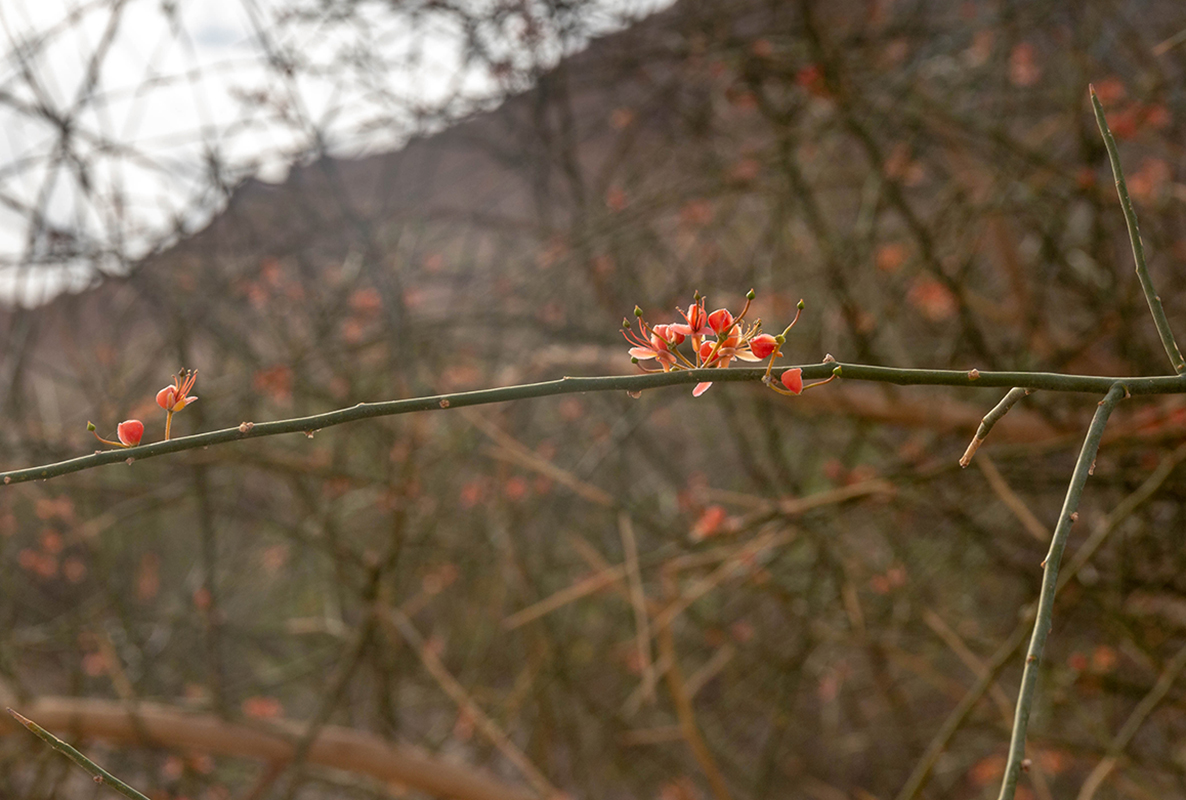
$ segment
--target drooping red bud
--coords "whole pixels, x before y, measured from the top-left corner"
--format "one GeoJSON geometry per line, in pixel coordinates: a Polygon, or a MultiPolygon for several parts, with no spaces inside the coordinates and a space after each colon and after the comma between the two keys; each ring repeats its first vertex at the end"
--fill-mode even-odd
{"type": "Polygon", "coordinates": [[[778,343],[773,335],[767,334],[762,334],[753,338],[750,342],[750,349],[754,356],[760,360],[764,360],[776,350],[778,343]]]}
{"type": "Polygon", "coordinates": [[[798,368],[789,369],[782,373],[780,380],[784,387],[792,393],[797,395],[801,393],[803,389],[802,369],[798,368]]]}

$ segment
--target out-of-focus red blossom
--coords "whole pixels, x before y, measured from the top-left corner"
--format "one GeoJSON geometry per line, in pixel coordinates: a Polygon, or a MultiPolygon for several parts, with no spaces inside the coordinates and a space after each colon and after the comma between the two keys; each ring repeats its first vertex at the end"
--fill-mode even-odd
{"type": "Polygon", "coordinates": [[[472,508],[484,500],[486,492],[485,482],[480,479],[475,479],[469,481],[463,485],[460,494],[460,502],[463,508],[472,508]]]}
{"type": "Polygon", "coordinates": [[[256,719],[274,719],[283,715],[283,707],[279,700],[272,697],[254,696],[243,700],[241,707],[244,715],[256,719]]]}
{"type": "Polygon", "coordinates": [[[780,381],[787,390],[797,395],[801,393],[803,389],[802,369],[798,368],[793,368],[784,371],[780,377],[780,381]]]}
{"type": "Polygon", "coordinates": [[[368,287],[356,291],[349,297],[349,305],[352,310],[358,313],[366,315],[373,314],[379,311],[383,305],[381,296],[376,289],[368,287]]]}
{"type": "Polygon", "coordinates": [[[1091,661],[1092,667],[1096,672],[1103,673],[1111,672],[1115,667],[1118,661],[1118,653],[1112,648],[1105,645],[1100,645],[1093,651],[1091,661]]]}
{"type": "Polygon", "coordinates": [[[612,211],[619,212],[624,210],[628,206],[629,201],[625,191],[622,188],[614,186],[609,189],[606,194],[606,206],[612,211]]]}
{"type": "Polygon", "coordinates": [[[979,787],[996,782],[1004,772],[1006,764],[1006,757],[1001,754],[994,754],[986,757],[973,766],[968,774],[970,782],[979,787]]]}
{"type": "Polygon", "coordinates": [[[907,296],[910,303],[931,321],[938,322],[951,318],[957,312],[957,300],[950,290],[933,278],[922,276],[914,283],[907,296]]]}
{"type": "Polygon", "coordinates": [[[117,427],[117,436],[121,443],[129,447],[138,445],[143,437],[145,427],[143,423],[139,420],[132,419],[119,423],[117,427]]]}
{"type": "Polygon", "coordinates": [[[726,510],[717,504],[706,508],[691,529],[690,536],[693,541],[700,541],[720,532],[728,517],[726,510]]]}
{"type": "Polygon", "coordinates": [[[1033,45],[1027,42],[1022,42],[1015,46],[1010,55],[1009,64],[1009,73],[1010,81],[1016,86],[1023,88],[1032,86],[1037,83],[1041,75],[1041,70],[1036,61],[1036,54],[1033,45]]]}
{"type": "Polygon", "coordinates": [[[83,580],[88,572],[85,563],[75,557],[69,557],[62,563],[62,571],[67,580],[71,583],[77,584],[83,580]]]}
{"type": "Polygon", "coordinates": [[[275,402],[287,402],[292,397],[293,373],[290,367],[281,364],[272,367],[259,370],[253,375],[253,387],[258,392],[268,394],[275,402]]]}
{"type": "Polygon", "coordinates": [[[795,75],[795,83],[814,97],[824,98],[829,95],[823,70],[818,64],[810,64],[800,69],[795,75]]]}
{"type": "Polygon", "coordinates": [[[1107,107],[1126,98],[1126,89],[1124,84],[1118,77],[1108,77],[1099,82],[1094,84],[1096,94],[1102,105],[1107,107]]]}
{"type": "Polygon", "coordinates": [[[529,492],[529,487],[527,482],[522,477],[516,476],[507,480],[503,487],[503,492],[505,497],[513,502],[517,502],[525,498],[529,492]]]}

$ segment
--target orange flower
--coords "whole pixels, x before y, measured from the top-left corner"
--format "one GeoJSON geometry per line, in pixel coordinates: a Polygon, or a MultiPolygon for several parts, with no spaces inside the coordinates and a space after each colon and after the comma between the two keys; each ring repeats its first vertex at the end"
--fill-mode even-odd
{"type": "Polygon", "coordinates": [[[187,370],[174,376],[174,385],[165,387],[156,394],[156,401],[167,413],[164,439],[169,441],[171,429],[171,421],[173,414],[182,410],[189,404],[194,402],[199,398],[188,394],[193,387],[196,380],[197,370],[187,370]]]}
{"type": "Polygon", "coordinates": [[[184,409],[186,405],[197,400],[197,396],[187,396],[196,381],[197,370],[180,372],[174,377],[174,385],[165,387],[156,394],[156,402],[168,412],[173,413],[184,409]]]}

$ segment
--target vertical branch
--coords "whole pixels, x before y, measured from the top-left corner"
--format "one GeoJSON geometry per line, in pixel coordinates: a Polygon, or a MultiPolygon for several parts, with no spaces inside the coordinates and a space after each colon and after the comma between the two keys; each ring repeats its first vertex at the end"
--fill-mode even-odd
{"type": "MultiPolygon", "coordinates": [[[[682,736],[705,775],[717,800],[731,800],[731,794],[723,775],[701,733],[695,717],[695,712],[678,662],[672,625],[668,624],[659,628],[658,639],[660,658],[666,665],[665,676],[677,715],[682,736]]],[[[663,582],[669,598],[678,595],[673,572],[665,570],[663,574],[663,582]]]]}
{"type": "Polygon", "coordinates": [[[998,800],[1013,800],[1025,752],[1026,734],[1037,682],[1039,667],[1046,640],[1052,626],[1052,610],[1057,589],[1059,564],[1072,526],[1078,516],[1077,509],[1087,479],[1094,469],[1094,463],[1106,424],[1113,409],[1128,393],[1124,384],[1116,383],[1099,404],[1089,428],[1074,470],[1047,556],[1043,562],[1044,572],[1035,623],[1026,658],[1016,710],[1007,764],[998,800]]]}
{"type": "Polygon", "coordinates": [[[1125,218],[1134,256],[1135,270],[1150,309],[1152,317],[1165,350],[1175,371],[1179,374],[1186,373],[1186,362],[1174,338],[1159,296],[1156,292],[1148,272],[1136,215],[1128,193],[1115,141],[1107,123],[1102,106],[1095,92],[1094,87],[1090,87],[1090,95],[1096,120],[1101,132],[1109,158],[1119,198],[1125,218]]]}
{"type": "Polygon", "coordinates": [[[650,644],[651,637],[646,599],[639,568],[637,546],[631,518],[626,512],[620,512],[618,517],[619,529],[624,549],[626,573],[635,619],[636,642],[642,675],[643,700],[653,702],[655,698],[654,693],[655,676],[650,644]]]}

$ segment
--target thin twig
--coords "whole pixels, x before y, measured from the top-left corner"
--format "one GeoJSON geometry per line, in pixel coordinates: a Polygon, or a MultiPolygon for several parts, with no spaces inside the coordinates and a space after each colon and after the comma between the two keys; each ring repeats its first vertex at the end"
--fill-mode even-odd
{"type": "MultiPolygon", "coordinates": [[[[989,673],[989,669],[982,659],[972,652],[958,635],[937,613],[930,609],[924,609],[922,613],[923,622],[940,638],[976,677],[982,678],[989,673]]],[[[998,706],[1006,723],[1010,722],[1012,715],[1012,706],[1000,685],[993,681],[990,689],[994,703],[998,706]]]]}
{"type": "Polygon", "coordinates": [[[558,591],[546,598],[505,618],[502,624],[508,630],[512,630],[562,607],[576,600],[594,593],[624,578],[627,570],[625,564],[606,568],[570,586],[558,591]]]}
{"type": "Polygon", "coordinates": [[[782,546],[794,538],[794,531],[779,531],[758,536],[736,551],[713,572],[694,583],[686,593],[675,595],[675,599],[652,619],[654,629],[660,631],[669,627],[674,620],[696,601],[711,591],[724,581],[751,563],[752,560],[765,551],[782,546]]]}
{"type": "Polygon", "coordinates": [[[1049,551],[1043,563],[1044,573],[1033,632],[1026,658],[1017,704],[1008,758],[998,800],[1013,800],[1025,753],[1026,734],[1037,682],[1039,667],[1046,640],[1052,625],[1053,606],[1058,583],[1058,570],[1071,528],[1078,516],[1077,508],[1088,477],[1094,469],[1094,463],[1107,421],[1114,408],[1128,393],[1124,384],[1116,383],[1098,406],[1088,431],[1080,454],[1075,466],[1049,551]]]}
{"type": "Polygon", "coordinates": [[[1179,374],[1186,372],[1186,362],[1175,340],[1159,296],[1156,291],[1148,271],[1136,215],[1126,185],[1116,143],[1107,123],[1103,108],[1092,85],[1089,89],[1094,113],[1107,150],[1120,202],[1125,218],[1135,261],[1135,269],[1163,346],[1175,371],[1179,374]]]}
{"type": "Polygon", "coordinates": [[[636,625],[636,641],[642,676],[642,684],[645,688],[643,699],[647,701],[654,701],[654,696],[652,688],[654,683],[653,660],[651,656],[649,616],[646,599],[639,568],[637,546],[631,518],[625,511],[618,514],[618,525],[624,551],[626,574],[636,625]]]}
{"type": "Polygon", "coordinates": [[[961,467],[967,468],[975,454],[994,426],[1019,400],[1031,393],[1031,389],[1019,387],[1013,387],[1005,396],[982,420],[973,438],[959,462],[961,467]]]}
{"type": "MultiPolygon", "coordinates": [[[[321,429],[360,420],[425,411],[467,407],[534,398],[595,391],[638,391],[703,382],[761,382],[765,368],[709,368],[627,376],[564,378],[546,382],[400,400],[358,404],[351,407],[309,416],[261,423],[244,422],[235,427],[118,450],[107,450],[60,462],[0,473],[0,485],[42,480],[110,464],[142,460],[168,454],[265,436],[302,433],[311,436],[321,429]]],[[[1000,388],[1024,385],[1039,390],[1101,394],[1122,380],[1132,395],[1186,394],[1186,375],[1120,378],[1035,372],[976,372],[899,368],[828,362],[801,367],[803,380],[821,379],[836,374],[845,379],[905,385],[949,386],[967,388],[1000,388]]]]}
{"type": "Polygon", "coordinates": [[[417,654],[425,668],[445,692],[474,722],[477,728],[528,780],[544,798],[560,796],[560,792],[477,704],[463,686],[458,682],[428,645],[410,620],[397,609],[391,608],[385,609],[377,608],[376,612],[383,628],[393,640],[403,639],[417,654]]]}
{"type": "Polygon", "coordinates": [[[8,713],[32,733],[69,758],[91,775],[96,784],[106,784],[125,796],[134,800],[149,800],[146,796],[106,771],[70,745],[9,707],[8,713]]]}
{"type": "MultiPolygon", "coordinates": [[[[694,708],[678,663],[672,627],[668,625],[659,630],[658,640],[660,656],[667,662],[665,677],[675,708],[683,737],[695,757],[711,787],[716,800],[731,800],[731,794],[717,763],[701,734],[695,716],[694,708]]],[[[678,592],[673,574],[664,573],[664,582],[668,595],[673,596],[678,592]]]]}
{"type": "Polygon", "coordinates": [[[1117,765],[1121,755],[1142,724],[1164,698],[1181,672],[1186,668],[1186,647],[1182,647],[1167,665],[1153,687],[1137,706],[1113,739],[1108,748],[1106,756],[1096,766],[1085,781],[1076,800],[1091,800],[1102,783],[1117,765]]]}
{"type": "Polygon", "coordinates": [[[1051,537],[1049,529],[1041,523],[1030,509],[1012,489],[1005,480],[993,462],[987,455],[983,455],[977,463],[993,491],[997,496],[1022,524],[1023,528],[1034,538],[1042,544],[1047,544],[1051,537]]]}

